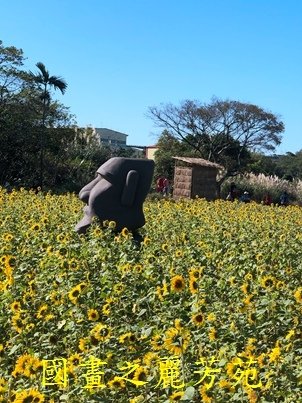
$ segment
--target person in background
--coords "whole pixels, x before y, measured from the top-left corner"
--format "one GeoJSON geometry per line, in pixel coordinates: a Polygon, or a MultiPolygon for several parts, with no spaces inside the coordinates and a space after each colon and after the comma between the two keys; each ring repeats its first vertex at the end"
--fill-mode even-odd
{"type": "Polygon", "coordinates": [[[230,186],[230,190],[228,196],[227,200],[234,201],[237,195],[237,190],[236,185],[233,181],[230,186]]]}
{"type": "Polygon", "coordinates": [[[240,201],[244,202],[245,203],[249,203],[251,200],[249,192],[245,191],[244,191],[243,195],[240,197],[240,201]]]}
{"type": "Polygon", "coordinates": [[[158,193],[162,193],[164,188],[164,183],[163,185],[164,179],[165,178],[161,175],[160,175],[157,180],[156,185],[156,190],[158,193]]]}
{"type": "Polygon", "coordinates": [[[285,206],[287,206],[289,203],[289,196],[286,190],[284,190],[281,195],[280,198],[280,205],[285,206]]]}
{"type": "Polygon", "coordinates": [[[263,200],[263,204],[266,205],[270,205],[272,204],[272,200],[271,196],[269,192],[267,192],[264,196],[263,200]]]}
{"type": "Polygon", "coordinates": [[[170,184],[168,178],[165,177],[163,181],[163,194],[164,196],[168,196],[168,195],[170,191],[170,184]]]}

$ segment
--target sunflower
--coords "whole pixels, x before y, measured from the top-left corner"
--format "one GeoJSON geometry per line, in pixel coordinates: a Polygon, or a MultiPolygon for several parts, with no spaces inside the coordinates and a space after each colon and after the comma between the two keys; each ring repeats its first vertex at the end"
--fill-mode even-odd
{"type": "Polygon", "coordinates": [[[208,336],[210,340],[211,341],[212,341],[216,340],[217,332],[215,328],[213,327],[211,327],[209,331],[208,336]]]}
{"type": "Polygon", "coordinates": [[[189,287],[191,294],[196,294],[198,291],[198,284],[195,278],[191,277],[190,278],[189,283],[189,287]]]}
{"type": "Polygon", "coordinates": [[[277,281],[276,286],[277,289],[284,289],[285,287],[285,282],[280,280],[281,281],[277,281]]]}
{"type": "Polygon", "coordinates": [[[52,291],[49,298],[50,298],[51,301],[54,305],[59,306],[57,305],[62,305],[64,301],[64,297],[61,295],[57,293],[59,292],[55,291],[52,291]]]}
{"type": "Polygon", "coordinates": [[[13,239],[14,238],[12,234],[8,233],[6,234],[4,234],[3,237],[4,241],[9,242],[11,242],[13,239]]]}
{"type": "Polygon", "coordinates": [[[116,228],[116,222],[114,221],[109,221],[108,226],[108,227],[112,229],[116,228]]]}
{"type": "Polygon", "coordinates": [[[201,386],[198,390],[201,396],[202,400],[203,403],[212,403],[213,401],[213,399],[206,393],[208,392],[207,385],[202,385],[204,386],[201,386]]]}
{"type": "Polygon", "coordinates": [[[71,355],[67,360],[67,369],[70,373],[74,374],[74,370],[78,367],[81,361],[81,357],[78,353],[71,355]]]}
{"type": "Polygon", "coordinates": [[[183,252],[180,250],[176,250],[175,253],[175,257],[178,258],[182,257],[183,256],[183,252]]]}
{"type": "Polygon", "coordinates": [[[302,303],[302,287],[299,288],[295,291],[294,296],[296,300],[297,303],[302,303]]]}
{"type": "Polygon", "coordinates": [[[49,222],[49,218],[47,216],[43,216],[41,219],[41,221],[43,224],[47,224],[49,222]]]}
{"type": "Polygon", "coordinates": [[[147,382],[147,380],[148,372],[146,368],[142,366],[139,366],[135,371],[133,376],[133,380],[136,381],[137,385],[141,385],[147,382]]]}
{"type": "Polygon", "coordinates": [[[169,399],[171,401],[180,401],[184,394],[184,392],[182,391],[178,391],[174,392],[171,396],[170,394],[169,399]]]}
{"type": "Polygon", "coordinates": [[[126,385],[124,380],[121,377],[115,376],[112,380],[108,381],[107,386],[112,389],[126,388],[125,387],[126,385]]]}
{"type": "Polygon", "coordinates": [[[113,287],[113,291],[118,294],[119,294],[124,290],[125,286],[123,283],[120,282],[116,284],[113,287]]]}
{"type": "Polygon", "coordinates": [[[79,342],[78,347],[81,352],[88,352],[89,350],[89,339],[87,338],[80,338],[79,342]]]}
{"type": "Polygon", "coordinates": [[[243,283],[240,288],[241,288],[242,291],[245,295],[249,293],[250,291],[250,285],[247,283],[243,283]]]}
{"type": "Polygon", "coordinates": [[[192,316],[192,320],[195,325],[198,326],[202,326],[204,323],[204,319],[205,319],[203,314],[199,312],[200,313],[197,313],[192,316]]]}
{"type": "Polygon", "coordinates": [[[101,228],[100,227],[96,227],[92,232],[95,237],[99,237],[102,238],[103,236],[103,232],[101,228]]]}
{"type": "Polygon", "coordinates": [[[79,290],[78,286],[73,287],[70,291],[69,290],[68,296],[70,300],[73,304],[76,304],[77,302],[77,300],[80,295],[80,288],[79,290]]]}
{"type": "Polygon", "coordinates": [[[26,324],[26,320],[22,319],[22,318],[19,313],[16,313],[12,318],[12,326],[18,333],[22,333],[22,332],[24,329],[26,324]]]}
{"type": "Polygon", "coordinates": [[[136,264],[133,266],[133,270],[137,272],[137,273],[141,273],[143,270],[143,266],[140,264],[136,264]]]}
{"type": "Polygon", "coordinates": [[[8,267],[12,268],[15,267],[16,263],[16,259],[15,257],[11,255],[7,255],[6,258],[5,262],[5,266],[8,267]]]}
{"type": "Polygon", "coordinates": [[[151,239],[150,238],[146,236],[145,238],[144,236],[143,245],[145,246],[149,245],[151,243],[151,239]]]}
{"type": "Polygon", "coordinates": [[[233,388],[232,383],[228,381],[225,379],[221,379],[218,384],[219,386],[219,388],[224,389],[228,389],[230,392],[233,388]]]}
{"type": "Polygon", "coordinates": [[[21,303],[18,301],[13,301],[13,303],[11,303],[10,307],[13,312],[17,312],[21,311],[21,303]]]}
{"type": "Polygon", "coordinates": [[[248,272],[244,277],[245,280],[248,281],[252,281],[253,280],[253,276],[252,273],[248,272]]]}
{"type": "Polygon", "coordinates": [[[35,223],[30,227],[30,231],[39,231],[41,227],[39,223],[35,223]]]}
{"type": "Polygon", "coordinates": [[[98,323],[91,331],[90,333],[92,337],[99,341],[100,341],[104,342],[109,340],[111,336],[111,330],[108,326],[101,323],[98,323]]]}
{"type": "Polygon", "coordinates": [[[129,345],[137,343],[137,337],[132,332],[128,332],[124,334],[122,334],[119,338],[119,342],[122,344],[127,344],[129,345]]]}
{"type": "Polygon", "coordinates": [[[4,255],[0,257],[0,263],[5,264],[7,260],[7,255],[4,255]]]}
{"type": "Polygon", "coordinates": [[[167,252],[169,247],[167,243],[165,243],[161,245],[162,250],[165,252],[167,252]]]}
{"type": "Polygon", "coordinates": [[[61,233],[57,235],[56,240],[60,243],[65,243],[67,239],[66,240],[66,236],[62,233],[61,233]]]}
{"type": "Polygon", "coordinates": [[[185,282],[184,278],[180,275],[176,275],[172,277],[171,282],[171,287],[172,291],[179,292],[183,290],[185,286],[185,282]]]}
{"type": "Polygon", "coordinates": [[[277,362],[279,359],[281,355],[281,351],[279,345],[275,345],[277,346],[273,348],[271,352],[270,354],[269,352],[269,362],[272,363],[277,362]]]}
{"type": "Polygon", "coordinates": [[[182,328],[178,329],[174,327],[169,329],[165,332],[165,334],[164,347],[173,354],[176,355],[181,355],[187,348],[189,344],[190,336],[189,332],[182,328]]]}
{"type": "Polygon", "coordinates": [[[46,252],[47,255],[51,255],[54,251],[54,247],[50,245],[50,246],[47,247],[46,252]]]}
{"type": "Polygon", "coordinates": [[[151,369],[157,365],[158,359],[158,354],[151,352],[147,352],[143,357],[143,363],[150,369],[151,369]]]}
{"type": "Polygon", "coordinates": [[[81,291],[85,290],[87,286],[87,283],[83,282],[79,283],[76,287],[81,291]]]}
{"type": "Polygon", "coordinates": [[[89,309],[87,314],[88,318],[88,320],[95,321],[99,319],[99,314],[97,310],[93,309],[89,309]]]}
{"type": "Polygon", "coordinates": [[[247,296],[243,299],[243,303],[246,305],[250,305],[253,299],[254,299],[254,295],[252,294],[250,295],[245,295],[247,296]]]}
{"type": "Polygon", "coordinates": [[[128,237],[129,233],[129,231],[126,227],[122,229],[121,234],[122,236],[127,237],[128,237]]]}
{"type": "Polygon", "coordinates": [[[244,363],[242,359],[240,357],[236,356],[232,358],[230,362],[227,363],[226,368],[227,376],[228,374],[229,378],[233,378],[238,369],[238,367],[242,368],[244,367],[244,363]]]}
{"type": "Polygon", "coordinates": [[[147,258],[147,263],[151,265],[156,261],[156,257],[152,255],[149,255],[147,258]]]}
{"type": "Polygon", "coordinates": [[[63,257],[67,255],[68,253],[68,251],[66,247],[62,246],[58,249],[57,253],[58,255],[63,257]]]}
{"type": "Polygon", "coordinates": [[[189,276],[191,280],[191,278],[195,279],[199,279],[201,275],[201,271],[200,269],[192,268],[189,271],[189,276]]]}
{"type": "Polygon", "coordinates": [[[106,303],[102,308],[102,313],[106,316],[110,316],[110,312],[111,312],[110,308],[111,304],[110,303],[106,303]]]}
{"type": "Polygon", "coordinates": [[[20,374],[21,375],[28,377],[28,378],[34,376],[42,367],[41,361],[37,358],[33,356],[26,353],[19,357],[16,362],[14,372],[13,370],[12,375],[15,377],[20,374]]]}
{"type": "Polygon", "coordinates": [[[275,284],[275,279],[271,276],[266,276],[262,278],[261,279],[260,283],[263,288],[271,289],[275,284]]]}
{"type": "Polygon", "coordinates": [[[0,378],[0,397],[1,399],[1,394],[6,392],[7,388],[7,380],[6,382],[5,378],[0,378]]]}
{"type": "Polygon", "coordinates": [[[228,279],[228,280],[230,284],[230,286],[235,286],[236,284],[236,278],[237,277],[233,276],[228,279]]]}
{"type": "Polygon", "coordinates": [[[137,396],[133,398],[132,397],[129,401],[129,403],[142,403],[146,400],[145,399],[143,395],[138,395],[140,396],[137,396]]]}
{"type": "Polygon", "coordinates": [[[38,310],[36,316],[39,319],[44,319],[46,315],[46,313],[48,310],[48,305],[45,304],[41,306],[38,310]]]}
{"type": "Polygon", "coordinates": [[[162,335],[157,334],[153,336],[150,342],[153,348],[153,350],[157,351],[162,349],[164,346],[164,342],[161,336],[162,335]]]}
{"type": "Polygon", "coordinates": [[[44,395],[39,392],[38,390],[34,389],[29,389],[31,390],[26,390],[19,392],[16,393],[15,398],[12,403],[43,403],[45,400],[44,395]]]}
{"type": "Polygon", "coordinates": [[[213,313],[209,313],[207,317],[207,321],[211,322],[216,320],[216,315],[213,313]]]}
{"type": "Polygon", "coordinates": [[[182,329],[184,326],[184,324],[182,320],[178,318],[174,320],[174,327],[177,329],[182,329]]]}

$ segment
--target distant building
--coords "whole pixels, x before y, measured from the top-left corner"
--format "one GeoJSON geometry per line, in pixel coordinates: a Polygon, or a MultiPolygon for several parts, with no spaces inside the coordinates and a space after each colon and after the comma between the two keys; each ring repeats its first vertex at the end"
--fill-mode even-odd
{"type": "Polygon", "coordinates": [[[129,135],[106,128],[94,128],[94,131],[99,140],[101,144],[111,147],[122,148],[126,148],[127,146],[127,136],[129,135]]]}
{"type": "Polygon", "coordinates": [[[145,149],[145,155],[147,159],[151,159],[154,160],[154,155],[157,150],[158,150],[158,146],[157,145],[154,145],[150,146],[146,146],[145,149]]]}
{"type": "Polygon", "coordinates": [[[117,131],[105,128],[96,128],[88,127],[83,131],[82,136],[83,138],[90,139],[88,138],[96,139],[101,145],[117,149],[121,148],[132,152],[131,158],[146,158],[146,147],[138,145],[127,145],[127,139],[128,135],[117,131]]]}

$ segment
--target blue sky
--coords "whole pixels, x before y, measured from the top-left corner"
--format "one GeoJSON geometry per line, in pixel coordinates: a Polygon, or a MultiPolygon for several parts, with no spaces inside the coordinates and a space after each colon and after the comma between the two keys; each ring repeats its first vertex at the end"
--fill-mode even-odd
{"type": "Polygon", "coordinates": [[[128,134],[128,145],[151,145],[156,143],[156,136],[161,132],[147,116],[148,107],[170,102],[178,106],[182,100],[189,99],[209,102],[213,96],[223,99],[229,99],[253,103],[280,116],[286,127],[281,145],[276,151],[280,153],[296,152],[302,149],[301,123],[302,101],[302,2],[298,0],[88,0],[56,0],[48,1],[26,0],[2,0],[1,5],[0,38],[5,46],[13,46],[23,49],[26,59],[26,68],[35,71],[35,63],[42,61],[51,74],[63,77],[69,85],[65,96],[55,95],[75,116],[79,126],[105,127],[128,134]]]}

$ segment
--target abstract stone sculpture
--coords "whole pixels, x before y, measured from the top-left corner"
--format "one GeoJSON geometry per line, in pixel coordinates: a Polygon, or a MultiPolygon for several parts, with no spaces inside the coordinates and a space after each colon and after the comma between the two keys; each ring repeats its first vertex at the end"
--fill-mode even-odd
{"type": "Polygon", "coordinates": [[[154,169],[154,160],[114,157],[109,160],[99,167],[96,178],[81,189],[78,197],[88,205],[84,207],[84,216],[75,228],[78,233],[85,233],[91,224],[93,216],[97,216],[102,222],[106,220],[115,221],[117,230],[121,230],[125,227],[132,231],[142,227],[145,223],[145,219],[143,211],[143,203],[149,191],[151,185],[154,169]]]}

